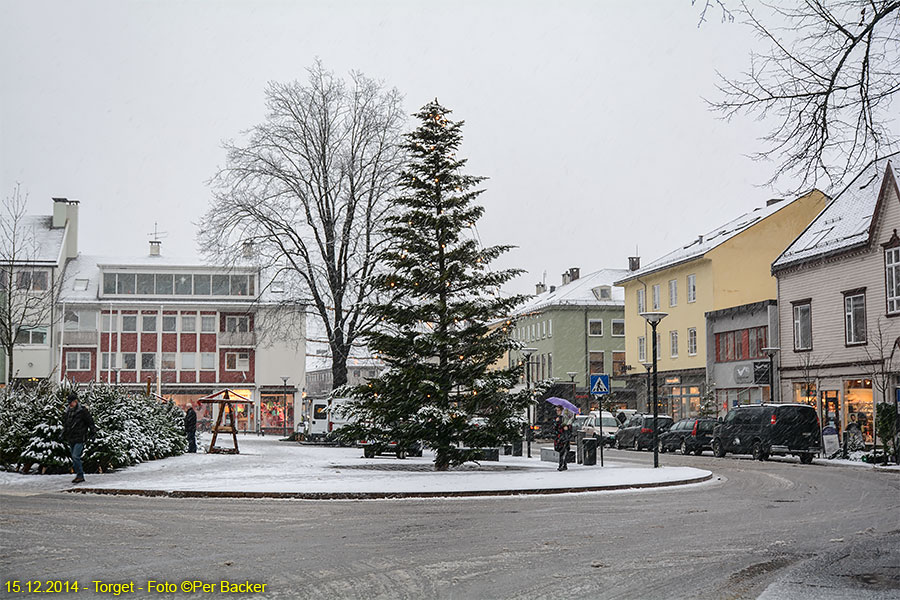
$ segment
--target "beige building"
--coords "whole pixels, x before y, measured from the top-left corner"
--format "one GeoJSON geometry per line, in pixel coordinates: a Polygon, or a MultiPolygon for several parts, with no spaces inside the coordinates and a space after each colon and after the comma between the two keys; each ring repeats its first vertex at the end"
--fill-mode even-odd
{"type": "MultiPolygon", "coordinates": [[[[668,314],[657,327],[658,348],[657,352],[661,409],[677,419],[697,413],[707,384],[707,331],[705,315],[709,312],[776,299],[776,279],[771,275],[771,263],[806,227],[826,205],[827,199],[818,189],[792,201],[771,200],[765,205],[711,230],[643,267],[634,259],[629,274],[615,283],[625,289],[626,362],[631,368],[628,383],[638,394],[637,409],[647,409],[646,372],[642,366],[652,363],[651,329],[639,313],[660,311],[668,314]]],[[[750,358],[765,357],[761,350],[768,341],[756,340],[752,347],[731,349],[750,358]]]]}
{"type": "Polygon", "coordinates": [[[899,153],[871,165],[834,199],[822,213],[773,263],[773,272],[778,280],[779,325],[781,333],[780,372],[780,392],[785,401],[803,402],[816,406],[823,426],[831,422],[842,432],[853,420],[859,423],[868,442],[873,442],[874,402],[897,402],[900,385],[900,196],[896,174],[890,163],[900,164],[899,153]]]}

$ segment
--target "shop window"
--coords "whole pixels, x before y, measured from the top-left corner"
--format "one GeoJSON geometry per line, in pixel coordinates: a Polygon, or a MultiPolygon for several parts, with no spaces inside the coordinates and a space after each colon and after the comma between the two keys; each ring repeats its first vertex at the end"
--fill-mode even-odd
{"type": "Polygon", "coordinates": [[[854,414],[866,442],[871,443],[873,439],[874,412],[872,379],[844,380],[844,395],[850,422],[854,414]]]}
{"type": "Polygon", "coordinates": [[[793,402],[796,403],[816,406],[817,388],[815,382],[801,382],[793,384],[793,402]]]}

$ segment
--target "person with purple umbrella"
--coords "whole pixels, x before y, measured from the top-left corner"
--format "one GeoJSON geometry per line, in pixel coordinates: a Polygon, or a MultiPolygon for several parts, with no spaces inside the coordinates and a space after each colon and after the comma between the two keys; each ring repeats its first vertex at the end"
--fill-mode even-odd
{"type": "Polygon", "coordinates": [[[559,455],[559,462],[558,471],[567,470],[568,457],[572,432],[572,426],[575,414],[560,405],[556,405],[556,411],[557,415],[554,422],[556,433],[554,448],[559,455]]]}

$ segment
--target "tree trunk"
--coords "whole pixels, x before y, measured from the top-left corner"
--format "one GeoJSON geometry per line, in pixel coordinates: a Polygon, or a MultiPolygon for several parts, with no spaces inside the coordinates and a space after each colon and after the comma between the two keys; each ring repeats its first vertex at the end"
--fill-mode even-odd
{"type": "Polygon", "coordinates": [[[445,447],[439,447],[436,451],[434,465],[435,471],[448,471],[450,466],[450,456],[449,449],[445,447]]]}
{"type": "MultiPolygon", "coordinates": [[[[332,358],[332,390],[347,384],[348,380],[348,376],[347,361],[349,353],[349,347],[341,341],[337,340],[331,344],[332,358]]],[[[341,332],[336,331],[334,336],[342,338],[341,332]]]]}

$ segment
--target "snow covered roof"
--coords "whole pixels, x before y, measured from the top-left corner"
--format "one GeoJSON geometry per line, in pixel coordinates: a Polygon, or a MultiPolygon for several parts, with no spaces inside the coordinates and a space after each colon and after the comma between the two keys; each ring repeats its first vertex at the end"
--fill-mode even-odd
{"type": "Polygon", "coordinates": [[[614,282],[628,273],[626,269],[601,269],[558,287],[553,291],[547,291],[533,297],[518,307],[512,314],[521,315],[541,310],[549,307],[558,306],[624,306],[624,289],[614,287],[614,282]],[[605,296],[608,290],[609,296],[605,296]]]}
{"type": "Polygon", "coordinates": [[[868,243],[872,221],[877,205],[881,189],[886,176],[897,186],[896,173],[891,165],[891,160],[900,166],[900,151],[870,164],[845,187],[775,261],[772,266],[774,271],[815,258],[819,258],[854,248],[868,243]]]}
{"type": "Polygon", "coordinates": [[[636,278],[683,263],[700,258],[712,250],[768,217],[800,199],[789,201],[781,200],[771,201],[765,206],[759,207],[709,231],[688,243],[649,263],[636,271],[628,271],[626,276],[615,283],[619,285],[636,278]]]}
{"type": "Polygon", "coordinates": [[[17,262],[47,262],[56,263],[59,259],[65,233],[65,227],[52,228],[52,217],[43,215],[24,215],[21,220],[19,230],[26,238],[22,248],[17,248],[17,262]]]}

